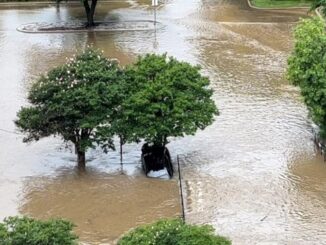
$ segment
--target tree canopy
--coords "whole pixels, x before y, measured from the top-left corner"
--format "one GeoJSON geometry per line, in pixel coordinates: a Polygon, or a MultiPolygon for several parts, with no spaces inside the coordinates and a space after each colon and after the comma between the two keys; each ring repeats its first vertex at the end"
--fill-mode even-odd
{"type": "Polygon", "coordinates": [[[134,141],[138,139],[143,139],[147,142],[157,145],[167,145],[167,137],[182,137],[185,135],[193,135],[199,129],[203,129],[214,121],[214,115],[218,115],[218,111],[213,100],[211,98],[213,91],[208,87],[209,79],[201,75],[199,66],[193,66],[186,62],[179,61],[174,58],[163,55],[148,54],[140,58],[132,65],[127,67],[125,73],[125,83],[126,97],[122,105],[123,110],[121,116],[123,121],[119,122],[120,127],[126,126],[125,131],[129,140],[134,141]]]}
{"type": "Polygon", "coordinates": [[[313,120],[320,127],[320,133],[322,137],[326,137],[326,55],[326,40],[325,25],[323,21],[318,18],[311,19],[302,20],[295,30],[295,45],[294,50],[288,61],[288,70],[287,72],[288,78],[294,85],[299,86],[306,105],[313,120]]]}
{"type": "Polygon", "coordinates": [[[100,145],[105,151],[114,148],[112,140],[113,134],[110,125],[116,113],[116,108],[120,105],[118,90],[121,71],[116,62],[105,58],[100,52],[90,49],[88,49],[76,57],[69,59],[67,63],[52,70],[46,75],[41,76],[32,86],[29,92],[28,99],[31,105],[22,108],[18,113],[18,118],[15,122],[19,129],[28,135],[23,139],[26,142],[35,140],[52,135],[62,137],[65,142],[71,142],[75,145],[79,166],[83,168],[85,165],[85,153],[87,149],[100,145]]]}
{"type": "Polygon", "coordinates": [[[78,157],[78,166],[85,169],[85,152],[90,148],[101,146],[105,152],[114,148],[113,135],[119,136],[121,145],[127,142],[138,142],[142,140],[156,146],[165,146],[168,142],[168,137],[181,137],[194,134],[199,129],[203,129],[212,123],[218,111],[211,97],[213,92],[209,87],[209,79],[200,74],[200,68],[164,55],[149,54],[139,58],[135,63],[121,69],[116,62],[106,58],[97,50],[87,49],[76,57],[69,59],[67,63],[52,70],[38,79],[32,86],[28,95],[29,106],[24,107],[17,113],[18,118],[15,122],[19,129],[26,134],[24,142],[36,141],[44,137],[52,136],[60,136],[64,141],[73,143],[78,157]]]}

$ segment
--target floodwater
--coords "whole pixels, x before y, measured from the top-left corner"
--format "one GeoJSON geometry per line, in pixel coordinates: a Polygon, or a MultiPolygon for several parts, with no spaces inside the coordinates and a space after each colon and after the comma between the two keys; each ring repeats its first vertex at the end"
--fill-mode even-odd
{"type": "MultiPolygon", "coordinates": [[[[124,64],[131,62],[138,55],[148,52],[167,53],[180,59],[203,66],[203,73],[211,78],[214,98],[221,113],[214,124],[194,136],[171,140],[169,147],[174,159],[180,155],[186,203],[186,218],[188,222],[212,224],[220,234],[229,236],[235,244],[326,244],[326,165],[314,147],[312,140],[311,125],[304,105],[297,90],[284,79],[287,58],[292,48],[292,29],[299,18],[307,15],[307,10],[275,11],[262,11],[249,9],[245,0],[171,0],[163,2],[157,12],[157,17],[163,27],[155,31],[98,33],[30,34],[17,32],[16,28],[24,23],[73,21],[84,16],[79,5],[63,6],[59,9],[53,6],[5,7],[0,8],[0,103],[1,107],[0,128],[11,132],[0,131],[0,217],[22,213],[39,218],[64,217],[72,220],[78,225],[76,229],[83,242],[89,244],[111,243],[124,232],[137,225],[150,222],[160,217],[173,217],[181,214],[177,179],[145,178],[139,168],[140,145],[127,145],[124,150],[124,166],[121,174],[118,152],[111,152],[106,155],[95,149],[88,154],[88,172],[80,175],[74,168],[74,154],[57,139],[50,138],[28,145],[21,143],[22,136],[10,133],[16,129],[13,123],[17,110],[26,103],[26,92],[32,80],[39,74],[64,62],[67,57],[91,44],[103,50],[107,56],[117,58],[124,64]]],[[[146,1],[130,1],[103,3],[98,6],[96,19],[107,20],[153,20],[153,12],[146,1]]]]}

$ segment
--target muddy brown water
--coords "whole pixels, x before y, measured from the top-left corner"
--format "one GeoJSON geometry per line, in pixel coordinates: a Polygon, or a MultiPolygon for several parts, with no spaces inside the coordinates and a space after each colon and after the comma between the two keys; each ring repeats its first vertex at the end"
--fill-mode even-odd
{"type": "MultiPolygon", "coordinates": [[[[28,34],[17,32],[16,28],[23,24],[37,22],[73,21],[83,16],[83,11],[78,5],[63,6],[59,9],[51,5],[7,7],[0,7],[0,129],[15,131],[13,120],[20,107],[26,104],[26,91],[35,77],[51,68],[64,62],[67,57],[91,44],[103,50],[108,57],[118,58],[122,64],[130,63],[137,55],[148,52],[167,53],[203,67],[203,73],[211,78],[214,97],[221,113],[213,125],[193,136],[172,140],[169,147],[174,159],[180,154],[186,197],[186,217],[188,222],[212,224],[220,234],[229,236],[235,244],[326,244],[326,165],[313,147],[311,125],[298,91],[284,79],[286,60],[292,47],[292,30],[298,18],[306,16],[306,10],[276,11],[251,10],[245,1],[227,0],[172,0],[164,2],[157,12],[158,19],[165,27],[156,31],[100,33],[28,34]]],[[[140,145],[127,145],[124,150],[124,168],[121,174],[118,152],[112,152],[106,155],[96,149],[88,153],[88,173],[80,174],[74,170],[75,158],[72,152],[64,147],[59,139],[50,138],[28,145],[22,143],[22,136],[0,130],[0,218],[17,214],[27,214],[38,218],[63,217],[70,219],[78,225],[76,230],[85,244],[110,244],[124,232],[137,225],[150,222],[161,217],[174,217],[180,214],[177,180],[144,178],[139,165],[140,145]]],[[[153,12],[146,1],[130,1],[101,2],[97,10],[97,18],[105,20],[153,20],[153,12]]]]}

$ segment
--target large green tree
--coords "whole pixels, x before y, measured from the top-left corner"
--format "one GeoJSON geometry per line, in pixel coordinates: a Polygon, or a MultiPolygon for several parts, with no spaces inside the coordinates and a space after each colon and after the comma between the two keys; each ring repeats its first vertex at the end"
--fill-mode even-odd
{"type": "Polygon", "coordinates": [[[118,90],[121,76],[121,72],[117,63],[106,58],[99,52],[88,48],[86,51],[74,58],[69,59],[67,63],[50,71],[47,75],[41,76],[32,86],[28,95],[28,100],[31,105],[22,108],[18,113],[18,118],[15,122],[19,129],[27,135],[24,139],[25,142],[36,140],[52,135],[61,137],[66,142],[70,142],[74,144],[78,160],[78,166],[83,169],[85,166],[85,152],[90,148],[101,145],[105,151],[114,147],[112,140],[113,133],[110,124],[115,116],[117,108],[120,104],[118,90]]]}
{"type": "Polygon", "coordinates": [[[200,71],[200,67],[191,65],[186,62],[179,61],[174,58],[163,55],[148,54],[138,59],[133,65],[127,67],[125,71],[125,86],[126,96],[123,102],[120,117],[119,125],[126,139],[133,141],[143,139],[147,142],[159,146],[165,146],[168,142],[168,137],[182,137],[186,135],[193,135],[199,129],[203,129],[212,123],[218,111],[211,97],[213,92],[209,87],[209,79],[201,75],[200,71]]]}
{"type": "Polygon", "coordinates": [[[295,47],[288,61],[288,70],[287,72],[288,78],[294,85],[299,86],[305,103],[313,120],[320,127],[320,133],[322,137],[326,137],[326,40],[325,25],[323,21],[318,18],[314,18],[312,19],[308,19],[302,20],[295,30],[295,47]]]}

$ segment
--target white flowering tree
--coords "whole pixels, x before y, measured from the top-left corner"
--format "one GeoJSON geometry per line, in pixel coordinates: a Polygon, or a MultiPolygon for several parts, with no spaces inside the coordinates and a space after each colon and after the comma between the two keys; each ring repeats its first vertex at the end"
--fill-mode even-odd
{"type": "Polygon", "coordinates": [[[74,144],[77,156],[79,168],[84,169],[86,161],[85,156],[86,150],[100,144],[104,151],[114,147],[112,140],[113,134],[110,125],[115,116],[119,102],[119,88],[121,72],[117,63],[102,56],[100,52],[88,49],[76,57],[69,59],[67,63],[50,71],[47,75],[41,76],[32,86],[29,92],[28,99],[31,105],[23,108],[17,114],[18,118],[15,122],[19,129],[26,134],[24,142],[36,141],[44,137],[53,136],[60,136],[66,142],[70,142],[74,144]]]}

